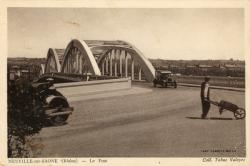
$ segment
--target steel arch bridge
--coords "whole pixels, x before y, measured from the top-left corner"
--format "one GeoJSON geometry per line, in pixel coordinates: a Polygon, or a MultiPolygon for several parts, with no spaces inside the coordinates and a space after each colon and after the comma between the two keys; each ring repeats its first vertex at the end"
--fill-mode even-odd
{"type": "Polygon", "coordinates": [[[60,72],[61,70],[61,66],[62,60],[64,56],[65,49],[59,49],[49,48],[47,55],[47,56],[44,72],[47,73],[51,73],[60,72]]]}
{"type": "Polygon", "coordinates": [[[45,73],[55,73],[57,72],[69,74],[85,74],[90,73],[97,76],[102,75],[114,76],[119,77],[131,77],[132,80],[143,80],[152,81],[155,76],[155,70],[150,61],[136,48],[132,45],[127,42],[123,41],[114,41],[92,40],[81,40],[74,39],[67,45],[66,49],[52,49],[50,48],[47,55],[47,59],[45,67],[45,73]]]}

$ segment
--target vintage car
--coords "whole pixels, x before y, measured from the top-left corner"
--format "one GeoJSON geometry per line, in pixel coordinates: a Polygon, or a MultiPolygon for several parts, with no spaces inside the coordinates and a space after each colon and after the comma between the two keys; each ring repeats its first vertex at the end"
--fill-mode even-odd
{"type": "Polygon", "coordinates": [[[157,70],[155,75],[155,79],[153,80],[153,84],[155,88],[157,85],[158,84],[162,86],[163,87],[172,87],[177,88],[177,83],[175,79],[174,80],[173,75],[171,71],[169,71],[157,70]]]}
{"type": "Polygon", "coordinates": [[[61,93],[57,91],[53,84],[53,79],[47,79],[47,82],[34,82],[33,81],[32,86],[35,92],[35,100],[37,103],[36,105],[41,107],[37,107],[37,109],[41,109],[44,111],[45,117],[46,122],[47,122],[51,125],[57,126],[60,125],[64,124],[67,120],[70,114],[72,114],[73,109],[74,108],[69,106],[69,104],[67,100],[61,93]]]}

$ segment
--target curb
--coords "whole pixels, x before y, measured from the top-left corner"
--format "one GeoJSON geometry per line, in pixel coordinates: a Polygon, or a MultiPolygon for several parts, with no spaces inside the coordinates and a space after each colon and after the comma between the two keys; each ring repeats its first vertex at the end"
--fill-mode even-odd
{"type": "MultiPolygon", "coordinates": [[[[212,89],[227,90],[232,91],[245,92],[245,88],[238,88],[228,87],[214,86],[210,86],[211,90],[212,89]]],[[[188,84],[182,83],[178,83],[178,85],[183,86],[191,87],[195,87],[199,88],[200,86],[201,85],[193,84],[188,84]]]]}

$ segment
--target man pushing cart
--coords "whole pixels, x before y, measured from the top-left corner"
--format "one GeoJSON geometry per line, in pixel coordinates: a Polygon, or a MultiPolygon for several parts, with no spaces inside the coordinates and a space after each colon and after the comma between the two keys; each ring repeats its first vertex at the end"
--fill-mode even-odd
{"type": "Polygon", "coordinates": [[[210,89],[209,82],[210,78],[209,77],[205,77],[205,81],[201,83],[201,94],[202,112],[201,118],[204,119],[205,119],[209,111],[210,107],[210,103],[219,107],[219,111],[221,115],[225,110],[231,111],[236,119],[244,119],[245,117],[245,109],[242,108],[228,101],[223,100],[219,101],[220,102],[210,100],[210,89]]]}

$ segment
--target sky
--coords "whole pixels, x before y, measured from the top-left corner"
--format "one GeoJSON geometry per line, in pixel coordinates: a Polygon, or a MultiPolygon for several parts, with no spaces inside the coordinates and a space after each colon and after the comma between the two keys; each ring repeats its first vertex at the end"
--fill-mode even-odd
{"type": "Polygon", "coordinates": [[[159,8],[157,9],[143,8],[138,9],[130,8],[38,8],[8,8],[8,57],[26,57],[30,58],[41,57],[46,57],[49,48],[66,48],[71,39],[88,40],[122,40],[127,41],[139,49],[147,58],[159,59],[181,60],[230,59],[230,58],[244,60],[244,10],[240,8],[159,8]]]}

